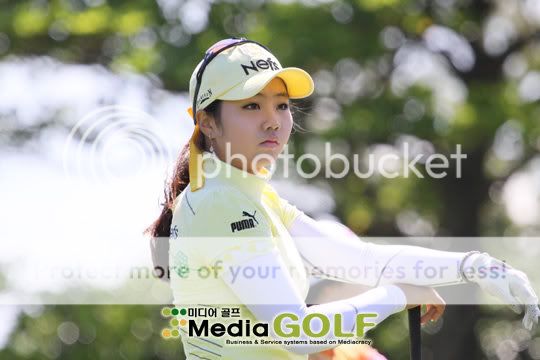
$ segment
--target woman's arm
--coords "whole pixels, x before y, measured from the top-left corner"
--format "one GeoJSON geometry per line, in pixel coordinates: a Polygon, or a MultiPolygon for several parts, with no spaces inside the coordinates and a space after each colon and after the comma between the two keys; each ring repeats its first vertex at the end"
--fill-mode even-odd
{"type": "Polygon", "coordinates": [[[330,225],[326,222],[317,221],[304,214],[299,214],[288,228],[305,263],[312,267],[312,272],[331,279],[375,286],[383,284],[403,283],[433,287],[471,282],[477,283],[482,289],[511,306],[515,312],[520,313],[525,310],[523,321],[524,327],[530,330],[537,325],[540,314],[537,297],[526,275],[520,271],[486,253],[474,252],[452,252],[436,250],[417,246],[399,245],[379,245],[362,241],[350,230],[345,225],[339,224],[330,225]]]}
{"type": "MultiPolygon", "coordinates": [[[[375,316],[365,318],[366,323],[373,323],[369,327],[363,328],[364,333],[375,326],[392,314],[403,310],[408,300],[401,288],[395,285],[388,285],[368,290],[362,294],[345,299],[308,307],[295,287],[293,281],[279,252],[275,250],[269,253],[251,259],[239,265],[225,266],[222,278],[240,300],[253,314],[260,321],[267,322],[274,338],[284,340],[307,340],[309,345],[288,345],[284,346],[287,350],[300,354],[309,354],[332,348],[338,345],[318,344],[309,344],[310,339],[318,340],[343,339],[334,335],[335,325],[333,320],[336,315],[341,315],[341,331],[355,334],[357,327],[357,314],[370,313],[375,316]],[[319,338],[311,338],[300,331],[301,336],[297,338],[280,338],[273,330],[272,325],[276,316],[285,312],[294,314],[298,320],[294,323],[301,324],[301,320],[312,314],[320,314],[330,319],[330,327],[327,335],[319,338]],[[243,271],[237,271],[242,268],[257,269],[256,273],[268,273],[268,269],[272,269],[272,276],[261,279],[257,277],[242,277],[243,271]]],[[[311,320],[311,329],[316,333],[320,331],[322,323],[318,320],[311,320]]],[[[291,319],[287,318],[281,324],[281,328],[286,332],[290,331],[286,324],[291,324],[291,319]]]]}
{"type": "Polygon", "coordinates": [[[314,273],[324,277],[336,280],[373,286],[395,283],[405,283],[430,287],[465,283],[460,273],[461,262],[468,253],[441,251],[417,246],[399,245],[379,245],[363,241],[343,224],[327,221],[317,221],[302,213],[291,224],[289,231],[305,263],[312,268],[314,273]]]}
{"type": "MultiPolygon", "coordinates": [[[[255,213],[254,205],[246,201],[244,195],[226,188],[216,188],[211,192],[203,193],[199,199],[192,195],[190,204],[186,201],[184,208],[177,207],[171,223],[181,229],[181,237],[170,241],[170,262],[173,270],[183,266],[175,254],[180,253],[183,247],[193,249],[193,254],[199,258],[201,262],[214,269],[233,292],[237,304],[246,306],[253,314],[257,320],[272,324],[278,314],[285,311],[293,314],[299,318],[298,324],[307,316],[318,313],[326,316],[333,320],[335,315],[341,315],[342,331],[346,333],[357,332],[356,315],[362,313],[374,313],[375,317],[366,318],[366,322],[370,322],[376,325],[390,315],[404,309],[410,291],[394,285],[383,286],[347,299],[308,307],[291,275],[292,271],[305,270],[288,268],[274,240],[271,226],[264,216],[259,216],[255,227],[248,227],[241,231],[232,231],[231,225],[242,218],[243,212],[255,213]]],[[[304,354],[322,351],[337,345],[307,344],[309,345],[284,345],[287,350],[304,354]]],[[[171,286],[175,295],[175,288],[182,286],[181,276],[175,271],[171,271],[171,286]]],[[[313,331],[321,330],[320,319],[311,320],[313,331]]],[[[334,324],[332,320],[326,339],[333,337],[334,324]]],[[[212,299],[200,300],[205,303],[213,303],[212,299]]],[[[310,340],[304,334],[299,340],[310,340]]],[[[204,278],[200,278],[201,286],[205,286],[204,278]]],[[[274,337],[280,335],[274,332],[270,335],[274,337]]],[[[429,297],[423,303],[431,303],[429,297]]],[[[419,291],[420,296],[426,292],[419,291]]],[[[291,321],[284,321],[285,325],[291,321]]]]}

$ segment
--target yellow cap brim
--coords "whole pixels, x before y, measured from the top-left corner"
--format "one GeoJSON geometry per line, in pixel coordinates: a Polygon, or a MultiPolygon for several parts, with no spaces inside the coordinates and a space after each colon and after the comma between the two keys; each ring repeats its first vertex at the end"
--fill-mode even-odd
{"type": "Polygon", "coordinates": [[[236,85],[220,96],[217,97],[222,100],[239,100],[251,97],[259,93],[273,78],[278,77],[284,81],[288,92],[289,98],[294,99],[309,97],[314,92],[314,83],[310,75],[305,71],[299,68],[293,67],[288,67],[275,72],[270,72],[268,71],[259,73],[236,85]]]}

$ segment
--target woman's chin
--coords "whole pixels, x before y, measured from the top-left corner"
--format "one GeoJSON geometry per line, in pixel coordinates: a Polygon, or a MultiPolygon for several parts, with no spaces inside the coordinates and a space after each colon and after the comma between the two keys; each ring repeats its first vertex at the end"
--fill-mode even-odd
{"type": "MultiPolygon", "coordinates": [[[[255,168],[260,169],[263,167],[268,169],[275,165],[277,156],[270,156],[272,157],[265,156],[264,158],[260,158],[256,163],[256,164],[255,168]]],[[[271,155],[273,154],[269,154],[267,155],[271,155]]]]}
{"type": "Polygon", "coordinates": [[[268,147],[261,146],[257,149],[257,153],[262,155],[263,154],[266,156],[271,156],[275,160],[281,152],[283,148],[282,146],[268,147]]]}

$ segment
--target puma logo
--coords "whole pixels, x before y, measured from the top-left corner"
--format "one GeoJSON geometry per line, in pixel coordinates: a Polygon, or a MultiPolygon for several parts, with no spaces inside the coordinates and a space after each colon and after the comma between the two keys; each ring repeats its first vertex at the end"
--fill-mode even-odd
{"type": "Polygon", "coordinates": [[[245,211],[244,210],[242,216],[247,216],[253,219],[258,225],[258,222],[255,217],[256,211],[256,209],[253,215],[252,215],[245,211]]]}
{"type": "Polygon", "coordinates": [[[255,219],[256,211],[252,214],[248,213],[247,211],[243,211],[241,216],[246,216],[250,218],[248,219],[244,219],[230,224],[232,233],[233,232],[240,231],[253,228],[257,225],[259,224],[256,218],[255,219]]]}

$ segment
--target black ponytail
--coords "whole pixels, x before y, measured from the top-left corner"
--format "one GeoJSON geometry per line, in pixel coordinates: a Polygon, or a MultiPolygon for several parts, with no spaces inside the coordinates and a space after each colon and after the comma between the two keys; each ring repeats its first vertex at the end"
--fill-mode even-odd
{"type": "MultiPolygon", "coordinates": [[[[153,272],[154,276],[168,282],[170,280],[169,269],[169,239],[173,214],[172,209],[174,201],[177,197],[189,184],[189,142],[183,146],[177,159],[174,172],[172,178],[166,185],[164,191],[165,199],[161,213],[157,218],[143,233],[151,235],[150,246],[153,265],[153,272]]],[[[219,125],[221,105],[221,100],[215,100],[203,110],[213,117],[219,125]]],[[[208,151],[210,145],[201,131],[200,134],[194,141],[199,148],[208,151]]]]}

